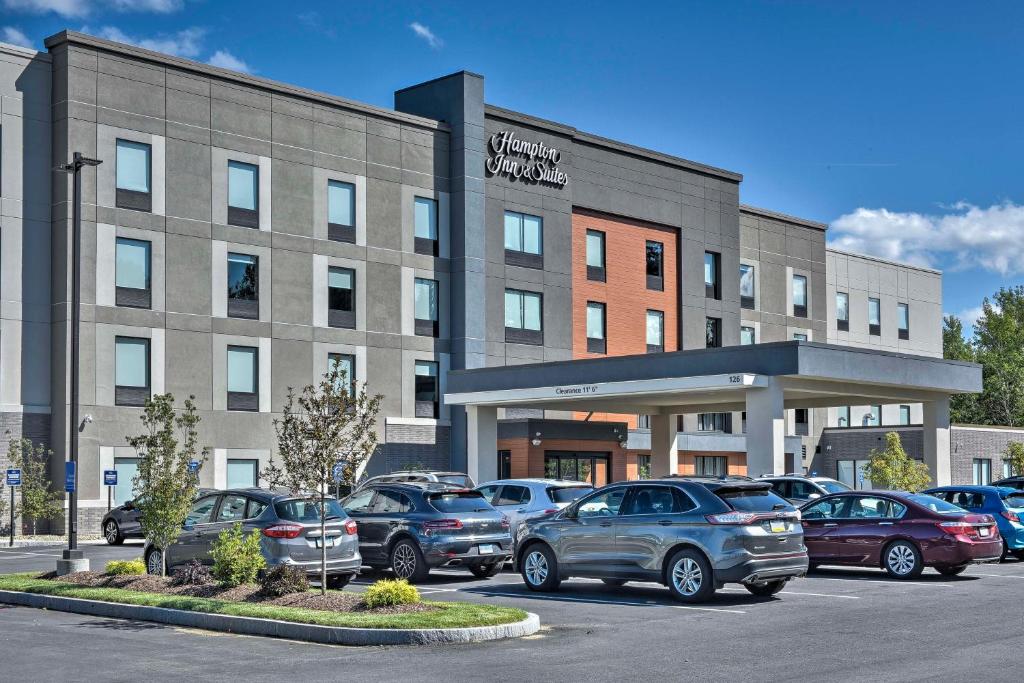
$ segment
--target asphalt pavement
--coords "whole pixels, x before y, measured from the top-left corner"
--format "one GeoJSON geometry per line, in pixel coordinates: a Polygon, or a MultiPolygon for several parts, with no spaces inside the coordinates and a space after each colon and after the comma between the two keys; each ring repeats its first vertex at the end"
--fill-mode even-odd
{"type": "MultiPolygon", "coordinates": [[[[568,580],[557,593],[537,594],[526,589],[518,575],[507,572],[488,580],[476,580],[463,570],[436,571],[420,588],[426,599],[479,601],[520,607],[539,614],[543,631],[527,638],[481,644],[435,647],[348,648],[206,632],[168,626],[13,607],[0,608],[0,678],[7,680],[174,680],[197,677],[207,680],[339,679],[354,680],[500,680],[620,681],[625,679],[793,681],[850,680],[895,681],[974,679],[1020,681],[1017,659],[1024,646],[1024,618],[1017,607],[1024,592],[1024,562],[974,566],[959,578],[943,577],[928,569],[917,581],[896,581],[877,570],[823,569],[792,583],[774,599],[754,598],[738,585],[721,591],[715,601],[698,607],[674,603],[663,586],[638,582],[616,589],[591,580],[568,580]]],[[[0,549],[0,573],[50,569],[61,548],[0,549]]],[[[108,560],[139,556],[141,544],[120,547],[90,546],[85,549],[97,570],[108,560]]],[[[359,591],[380,576],[372,574],[358,578],[350,588],[359,591]]]]}

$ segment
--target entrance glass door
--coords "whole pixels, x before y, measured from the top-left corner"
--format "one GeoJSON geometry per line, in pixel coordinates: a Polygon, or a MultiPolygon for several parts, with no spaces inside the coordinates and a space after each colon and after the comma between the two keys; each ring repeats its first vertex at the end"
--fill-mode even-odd
{"type": "Polygon", "coordinates": [[[550,478],[586,482],[598,487],[603,486],[609,483],[610,468],[610,454],[606,452],[589,452],[545,451],[545,477],[550,478]]]}

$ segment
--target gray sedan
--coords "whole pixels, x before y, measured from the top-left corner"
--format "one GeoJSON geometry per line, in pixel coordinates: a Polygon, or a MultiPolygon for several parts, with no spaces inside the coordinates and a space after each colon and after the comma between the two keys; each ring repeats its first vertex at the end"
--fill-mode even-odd
{"type": "Polygon", "coordinates": [[[558,512],[582,496],[593,490],[593,486],[585,482],[534,478],[496,480],[476,488],[494,508],[503,513],[509,518],[511,531],[514,539],[520,525],[524,522],[558,512]]]}

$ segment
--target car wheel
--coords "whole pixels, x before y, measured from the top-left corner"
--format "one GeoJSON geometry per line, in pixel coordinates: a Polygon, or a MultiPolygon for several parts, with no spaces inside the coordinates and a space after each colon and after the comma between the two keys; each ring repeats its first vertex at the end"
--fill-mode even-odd
{"type": "Polygon", "coordinates": [[[163,566],[163,555],[161,550],[155,548],[150,550],[145,559],[147,574],[160,576],[162,574],[163,566]]]}
{"type": "Polygon", "coordinates": [[[961,565],[949,567],[936,567],[936,569],[941,575],[946,576],[956,576],[962,573],[967,569],[968,565],[964,564],[966,565],[961,565]]]}
{"type": "Polygon", "coordinates": [[[1005,562],[1011,553],[1006,540],[1005,537],[1002,542],[1002,553],[1000,557],[999,562],[1005,562]]]}
{"type": "Polygon", "coordinates": [[[920,552],[915,545],[907,541],[898,540],[887,546],[883,554],[884,567],[891,577],[901,579],[912,579],[920,576],[924,568],[920,552]]]}
{"type": "Polygon", "coordinates": [[[553,551],[546,545],[539,543],[530,547],[525,551],[522,561],[521,574],[527,586],[534,591],[555,591],[560,583],[557,561],[553,551]]]}
{"type": "Polygon", "coordinates": [[[474,576],[478,578],[490,578],[498,574],[502,568],[503,562],[495,562],[491,563],[484,563],[469,565],[469,569],[474,576]]]}
{"type": "Polygon", "coordinates": [[[337,574],[327,576],[327,589],[340,590],[347,586],[353,577],[351,574],[337,574]]]}
{"type": "Polygon", "coordinates": [[[788,581],[784,580],[777,580],[769,581],[763,584],[744,584],[745,588],[752,594],[759,597],[770,597],[780,592],[785,586],[788,581]]]}
{"type": "Polygon", "coordinates": [[[604,578],[600,580],[606,585],[616,587],[620,587],[626,584],[627,580],[623,579],[613,578],[604,578]]]}
{"type": "Polygon", "coordinates": [[[429,571],[422,553],[416,544],[410,540],[403,538],[392,547],[390,567],[397,578],[407,580],[411,583],[421,582],[427,578],[429,571]]]}
{"type": "Polygon", "coordinates": [[[106,542],[111,545],[119,545],[124,542],[124,538],[121,534],[117,523],[113,520],[108,520],[104,526],[103,531],[106,542]]]}
{"type": "Polygon", "coordinates": [[[694,549],[684,548],[673,554],[668,563],[666,573],[667,583],[672,596],[679,601],[691,603],[708,601],[716,591],[714,580],[713,571],[710,564],[701,552],[694,549]]]}

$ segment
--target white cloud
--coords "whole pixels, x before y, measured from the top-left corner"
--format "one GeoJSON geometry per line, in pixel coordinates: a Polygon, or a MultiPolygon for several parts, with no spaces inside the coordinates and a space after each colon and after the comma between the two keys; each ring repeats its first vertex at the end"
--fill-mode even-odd
{"type": "Polygon", "coordinates": [[[96,10],[109,9],[120,12],[150,12],[164,14],[174,12],[182,8],[185,0],[106,0],[102,3],[95,0],[3,0],[4,7],[9,10],[33,13],[44,13],[53,12],[63,17],[78,18],[88,16],[96,10]]]}
{"type": "Polygon", "coordinates": [[[222,49],[217,51],[209,58],[208,63],[213,66],[246,73],[251,73],[252,69],[242,60],[236,57],[227,50],[222,49]]]}
{"type": "Polygon", "coordinates": [[[964,202],[945,208],[945,213],[934,215],[911,212],[896,212],[885,209],[859,208],[832,221],[830,232],[830,244],[838,248],[923,265],[958,270],[981,268],[1004,276],[1024,273],[1024,206],[1006,202],[983,208],[964,202]]]}
{"type": "Polygon", "coordinates": [[[31,49],[35,49],[33,43],[24,32],[17,28],[12,26],[5,26],[0,29],[0,40],[7,43],[31,49]]]}
{"type": "Polygon", "coordinates": [[[430,28],[418,22],[412,22],[409,26],[417,36],[423,39],[432,49],[440,49],[444,44],[442,39],[432,32],[430,28]]]}
{"type": "Polygon", "coordinates": [[[183,0],[108,0],[108,4],[116,10],[126,12],[140,12],[171,13],[181,9],[184,3],[183,0]]]}
{"type": "Polygon", "coordinates": [[[206,34],[206,30],[198,27],[193,27],[171,34],[164,34],[149,38],[130,36],[114,26],[104,26],[95,31],[86,26],[81,29],[83,33],[89,33],[108,40],[129,44],[162,53],[189,58],[196,58],[201,52],[203,39],[206,34]]]}

